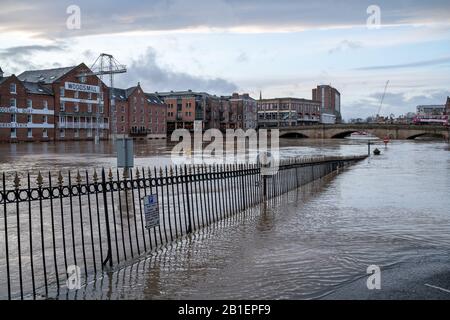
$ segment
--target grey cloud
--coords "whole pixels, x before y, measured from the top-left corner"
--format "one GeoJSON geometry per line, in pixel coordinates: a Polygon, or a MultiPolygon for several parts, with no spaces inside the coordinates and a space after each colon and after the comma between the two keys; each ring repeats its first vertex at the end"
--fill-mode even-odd
{"type": "Polygon", "coordinates": [[[440,58],[428,60],[414,62],[412,63],[401,64],[389,65],[373,66],[357,68],[354,70],[377,70],[398,69],[410,68],[428,66],[447,64],[450,63],[450,57],[443,57],[445,58],[440,58]]]}
{"type": "Polygon", "coordinates": [[[231,82],[221,78],[206,78],[194,76],[186,73],[173,71],[166,67],[158,65],[156,58],[156,53],[154,49],[149,47],[145,53],[133,61],[128,67],[128,71],[125,76],[118,78],[118,84],[123,87],[135,85],[136,81],[140,81],[145,91],[153,92],[156,91],[183,90],[190,89],[196,91],[204,91],[218,95],[229,94],[237,90],[237,86],[231,82]]]}
{"type": "Polygon", "coordinates": [[[249,59],[248,55],[244,52],[241,53],[237,56],[236,61],[240,63],[244,63],[249,61],[249,59]]]}
{"type": "Polygon", "coordinates": [[[28,69],[35,69],[41,66],[36,64],[29,58],[34,54],[41,52],[61,51],[65,50],[66,46],[64,42],[56,42],[51,45],[39,45],[19,46],[0,49],[0,59],[2,59],[3,69],[10,73],[16,73],[21,70],[28,69]]]}
{"type": "Polygon", "coordinates": [[[23,46],[11,47],[4,49],[0,50],[0,57],[3,58],[13,56],[18,57],[22,57],[31,55],[38,52],[61,51],[63,51],[65,47],[65,44],[61,43],[57,43],[59,44],[49,45],[35,45],[23,46]]]}
{"type": "Polygon", "coordinates": [[[362,43],[357,41],[344,40],[340,42],[334,47],[329,50],[329,54],[333,54],[334,53],[343,51],[347,50],[358,49],[363,47],[362,43]]]}
{"type": "MultiPolygon", "coordinates": [[[[29,0],[21,1],[3,0],[0,15],[0,31],[21,30],[38,33],[46,37],[68,37],[104,33],[113,33],[134,30],[175,30],[199,27],[226,28],[253,26],[261,27],[270,33],[275,27],[289,29],[293,27],[306,28],[339,27],[351,25],[365,25],[368,16],[366,10],[369,5],[373,4],[371,0],[356,0],[342,1],[324,0],[320,2],[308,1],[272,0],[194,0],[190,1],[178,0],[161,0],[147,1],[129,0],[125,2],[100,0],[96,1],[78,0],[77,4],[81,9],[82,30],[66,30],[66,8],[73,3],[67,0],[57,1],[50,0],[34,1],[29,0]]],[[[448,23],[450,16],[450,2],[442,0],[432,0],[425,2],[417,0],[392,1],[378,0],[377,4],[382,8],[382,23],[389,24],[419,23],[424,22],[448,23]]]]}

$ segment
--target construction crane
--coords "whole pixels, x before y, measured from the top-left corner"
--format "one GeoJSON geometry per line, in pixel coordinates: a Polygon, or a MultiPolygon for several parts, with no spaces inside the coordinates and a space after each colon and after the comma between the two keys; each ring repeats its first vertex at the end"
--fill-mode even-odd
{"type": "Polygon", "coordinates": [[[377,119],[380,115],[383,104],[384,100],[390,80],[389,79],[386,83],[382,97],[379,109],[377,115],[377,119]]]}
{"type": "MultiPolygon", "coordinates": [[[[126,66],[121,64],[110,54],[102,53],[94,62],[90,69],[92,71],[89,73],[85,73],[78,76],[98,76],[99,80],[99,87],[102,88],[103,82],[103,77],[109,75],[110,84],[109,87],[109,116],[114,133],[113,139],[116,140],[117,130],[117,112],[115,106],[115,101],[113,93],[114,87],[114,75],[117,74],[126,73],[127,71],[126,66]]],[[[98,106],[96,112],[96,126],[95,143],[98,144],[100,139],[100,127],[99,129],[101,115],[100,114],[100,109],[104,109],[104,97],[100,97],[98,106]]]]}

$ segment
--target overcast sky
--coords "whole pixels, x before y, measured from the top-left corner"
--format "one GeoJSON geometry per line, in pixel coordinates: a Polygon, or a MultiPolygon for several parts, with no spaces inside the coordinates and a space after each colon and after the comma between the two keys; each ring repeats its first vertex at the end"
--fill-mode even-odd
{"type": "Polygon", "coordinates": [[[257,99],[261,90],[264,98],[283,96],[311,98],[311,89],[318,84],[332,84],[342,93],[343,118],[364,117],[377,113],[386,81],[391,80],[382,114],[401,114],[414,110],[417,104],[443,104],[450,92],[450,1],[375,1],[315,1],[217,0],[95,1],[91,0],[53,1],[20,1],[0,0],[0,66],[8,74],[18,74],[27,69],[56,67],[86,63],[89,67],[101,52],[113,54],[117,60],[128,67],[128,74],[116,76],[116,82],[123,87],[133,86],[139,81],[147,92],[190,89],[228,95],[234,91],[248,92],[257,99]],[[67,7],[77,5],[81,11],[81,29],[67,29],[67,7]],[[368,28],[366,22],[369,16],[366,9],[371,5],[377,5],[381,10],[381,29],[368,28]]]}

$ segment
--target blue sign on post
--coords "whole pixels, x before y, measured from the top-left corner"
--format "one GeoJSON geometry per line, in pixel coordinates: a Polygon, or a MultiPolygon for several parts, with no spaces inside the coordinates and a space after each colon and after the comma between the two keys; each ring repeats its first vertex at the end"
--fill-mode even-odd
{"type": "Polygon", "coordinates": [[[143,198],[144,202],[144,209],[146,225],[146,229],[149,229],[160,225],[159,210],[158,198],[157,194],[152,194],[154,195],[148,195],[143,198]]]}

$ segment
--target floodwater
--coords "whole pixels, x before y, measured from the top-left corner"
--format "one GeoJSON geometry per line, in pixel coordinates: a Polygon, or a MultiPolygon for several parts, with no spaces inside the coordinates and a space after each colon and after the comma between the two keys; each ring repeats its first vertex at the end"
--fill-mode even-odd
{"type": "MultiPolygon", "coordinates": [[[[264,206],[258,207],[200,231],[149,256],[145,259],[98,280],[77,292],[70,292],[64,297],[82,299],[96,298],[111,299],[298,299],[321,298],[365,276],[368,265],[379,265],[381,269],[418,264],[434,257],[449,259],[450,243],[450,149],[448,143],[435,141],[394,141],[386,148],[379,146],[383,154],[363,161],[336,175],[332,175],[275,199],[264,206]]],[[[113,148],[106,143],[96,150],[95,145],[65,144],[0,146],[0,171],[41,170],[114,166],[113,148]]],[[[365,154],[368,147],[363,143],[344,140],[281,140],[281,155],[288,156],[365,154]]],[[[162,140],[136,145],[136,164],[141,166],[168,164],[170,147],[162,140]]]]}

